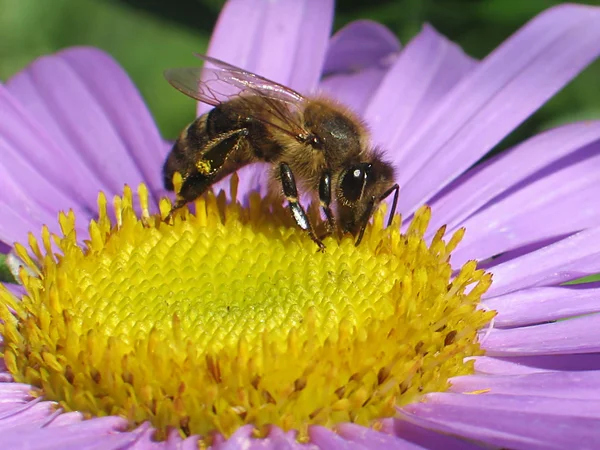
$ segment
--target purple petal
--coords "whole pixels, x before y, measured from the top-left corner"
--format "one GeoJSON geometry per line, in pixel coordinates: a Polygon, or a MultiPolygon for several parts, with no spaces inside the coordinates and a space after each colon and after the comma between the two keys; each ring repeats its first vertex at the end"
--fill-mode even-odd
{"type": "MultiPolygon", "coordinates": [[[[547,372],[508,376],[474,375],[458,377],[451,380],[452,385],[450,391],[456,393],[466,393],[483,390],[495,394],[499,394],[533,396],[550,397],[558,399],[569,399],[592,400],[598,401],[600,397],[600,371],[567,372],[547,372]]],[[[486,394],[468,394],[475,395],[481,399],[482,406],[486,394]]]]}
{"type": "Polygon", "coordinates": [[[502,198],[497,199],[487,208],[466,220],[460,225],[473,232],[467,232],[460,246],[453,255],[453,263],[460,265],[471,259],[483,259],[505,251],[521,247],[527,244],[552,237],[576,232],[600,223],[600,209],[594,206],[600,189],[600,141],[583,148],[570,157],[580,160],[569,166],[555,169],[541,178],[502,198]],[[555,220],[559,215],[561,220],[555,220]]]}
{"type": "Polygon", "coordinates": [[[50,428],[31,429],[27,431],[10,430],[2,434],[2,444],[5,448],[18,449],[32,448],[39,449],[71,449],[75,450],[108,449],[115,449],[126,448],[125,446],[134,442],[136,438],[136,433],[114,433],[125,430],[127,422],[124,418],[110,417],[98,418],[60,427],[50,428]]]}
{"type": "Polygon", "coordinates": [[[493,276],[493,283],[484,298],[489,298],[528,287],[556,285],[592,274],[600,272],[600,228],[592,228],[573,235],[539,250],[505,262],[490,269],[493,276]]]}
{"type": "MultiPolygon", "coordinates": [[[[399,438],[411,442],[419,448],[427,449],[462,450],[471,450],[482,449],[479,445],[474,444],[457,437],[441,434],[401,419],[393,419],[390,426],[385,426],[384,431],[393,434],[399,438]]],[[[386,425],[390,422],[384,422],[386,425]]]]}
{"type": "Polygon", "coordinates": [[[72,175],[72,168],[67,160],[63,161],[63,155],[60,150],[39,127],[39,123],[27,114],[21,104],[0,84],[0,114],[3,118],[0,122],[0,188],[2,192],[0,203],[3,219],[0,223],[0,240],[11,245],[16,241],[26,241],[28,231],[38,232],[44,222],[48,224],[52,231],[58,231],[56,221],[58,209],[66,210],[71,207],[79,214],[86,216],[79,206],[86,208],[73,181],[77,178],[77,173],[72,175]]]}
{"type": "Polygon", "coordinates": [[[486,300],[485,306],[498,312],[494,322],[494,327],[513,327],[541,323],[600,311],[600,293],[599,282],[579,285],[559,287],[542,287],[519,291],[486,300]]]}
{"type": "Polygon", "coordinates": [[[14,433],[16,434],[35,429],[40,428],[45,425],[48,419],[54,411],[55,403],[51,402],[39,402],[32,401],[25,405],[19,406],[12,411],[6,411],[2,413],[2,417],[0,421],[0,435],[4,436],[8,433],[14,433]]]}
{"type": "MultiPolygon", "coordinates": [[[[404,408],[408,415],[409,420],[414,420],[420,425],[446,433],[458,435],[495,446],[516,449],[535,449],[594,448],[600,439],[600,419],[522,411],[502,410],[487,408],[483,399],[479,398],[479,402],[472,406],[452,405],[428,403],[411,404],[404,408]]],[[[556,402],[555,407],[560,408],[560,403],[556,402]]]]}
{"type": "MultiPolygon", "coordinates": [[[[132,85],[122,81],[127,79],[115,63],[107,69],[110,75],[98,68],[110,61],[109,57],[94,49],[77,49],[67,51],[64,55],[42,57],[10,80],[7,86],[37,121],[44,126],[53,139],[63,150],[63,157],[71,163],[72,171],[76,171],[75,178],[78,182],[74,187],[84,195],[86,205],[95,205],[98,191],[102,189],[110,196],[121,192],[125,183],[135,185],[144,180],[136,163],[132,158],[122,138],[123,128],[115,125],[105,106],[114,100],[117,109],[137,95],[132,85]],[[107,87],[106,95],[111,95],[111,100],[99,101],[101,94],[94,91],[97,81],[88,81],[89,72],[81,72],[81,64],[87,65],[90,70],[110,78],[103,80],[107,87]],[[111,78],[118,73],[122,80],[111,78]],[[133,95],[126,95],[126,91],[131,91],[133,95]],[[80,62],[72,63],[80,58],[80,62]]],[[[137,111],[134,107],[122,113],[126,115],[137,111]]],[[[132,116],[127,123],[135,123],[137,116],[132,116]]],[[[151,155],[157,150],[149,149],[151,155]]],[[[65,177],[64,167],[61,175],[65,177]]]]}
{"type": "Polygon", "coordinates": [[[325,77],[318,87],[329,96],[336,99],[355,112],[362,115],[370,99],[387,72],[391,63],[400,50],[400,45],[394,34],[385,27],[378,23],[366,20],[361,20],[349,24],[336,33],[330,41],[323,71],[325,77]]]}
{"type": "Polygon", "coordinates": [[[1,283],[4,287],[16,297],[21,297],[25,294],[25,290],[23,286],[17,284],[9,283],[1,283]]]}
{"type": "Polygon", "coordinates": [[[389,61],[400,49],[400,44],[395,35],[386,27],[379,23],[368,20],[360,20],[349,23],[333,35],[329,43],[322,72],[326,75],[356,71],[369,67],[381,67],[389,65],[389,61]]]}
{"type": "MultiPolygon", "coordinates": [[[[162,189],[162,178],[161,169],[168,147],[162,139],[155,123],[139,92],[123,69],[118,65],[114,59],[103,52],[92,48],[71,48],[60,53],[56,56],[65,61],[84,83],[106,115],[128,154],[120,156],[112,165],[117,161],[119,166],[123,160],[132,160],[152,193],[162,189]]],[[[135,186],[137,178],[125,178],[120,181],[135,186]]]]}
{"type": "Polygon", "coordinates": [[[549,9],[532,20],[485,59],[469,75],[464,78],[429,116],[403,145],[403,153],[412,157],[399,169],[398,180],[403,188],[398,209],[405,214],[410,213],[475,162],[598,56],[600,49],[600,8],[566,4],[549,9]]]}
{"type": "MultiPolygon", "coordinates": [[[[300,92],[307,93],[315,88],[320,77],[333,18],[333,0],[284,0],[276,2],[266,2],[262,0],[229,0],[221,12],[217,25],[214,29],[207,54],[288,86],[300,92]],[[307,32],[306,24],[310,24],[310,32],[307,32]]],[[[198,116],[212,107],[199,103],[198,116]]]]}
{"type": "Polygon", "coordinates": [[[83,421],[84,417],[83,413],[79,412],[69,412],[65,413],[63,412],[55,417],[55,418],[46,425],[46,427],[54,427],[65,426],[75,424],[83,421]]]}
{"type": "Polygon", "coordinates": [[[386,73],[386,68],[366,68],[355,73],[345,74],[339,74],[328,77],[321,82],[319,87],[327,97],[338,101],[355,113],[362,116],[373,94],[377,90],[386,73]]]}
{"type": "MultiPolygon", "coordinates": [[[[172,443],[174,448],[177,448],[177,443],[171,439],[170,442],[166,441],[158,441],[154,439],[155,431],[148,422],[145,422],[134,431],[137,435],[135,441],[128,447],[128,450],[164,450],[170,448],[172,443]]],[[[168,436],[171,437],[172,433],[168,436]]]]}
{"type": "Polygon", "coordinates": [[[332,449],[338,450],[368,449],[369,445],[362,445],[358,443],[349,441],[340,436],[328,428],[314,425],[314,426],[309,427],[309,431],[310,441],[321,449],[325,450],[332,449]]]}
{"type": "Polygon", "coordinates": [[[450,393],[433,393],[426,396],[425,402],[446,405],[481,408],[505,411],[519,411],[529,413],[541,413],[551,415],[594,418],[600,418],[600,403],[595,399],[568,399],[529,395],[509,395],[489,393],[469,395],[450,393]]]}
{"type": "MultiPolygon", "coordinates": [[[[17,406],[26,408],[33,399],[31,394],[32,386],[26,384],[10,382],[4,383],[0,383],[0,403],[5,404],[16,404],[17,406]]],[[[0,419],[7,416],[3,413],[0,417],[0,419]]]]}
{"type": "Polygon", "coordinates": [[[248,448],[252,438],[253,427],[250,425],[246,425],[239,428],[232,434],[230,438],[225,441],[217,441],[213,446],[215,450],[234,450],[240,448],[248,448]]]}
{"type": "MultiPolygon", "coordinates": [[[[429,26],[425,27],[402,51],[371,100],[365,112],[365,118],[371,129],[374,142],[389,150],[394,163],[399,167],[404,164],[404,160],[413,156],[399,148],[416,126],[424,120],[458,81],[474,68],[475,61],[464,54],[456,44],[452,43],[429,26]]],[[[402,185],[402,176],[397,181],[402,185]]]]}
{"type": "Polygon", "coordinates": [[[477,372],[500,375],[521,374],[537,372],[554,371],[579,371],[600,370],[600,354],[580,354],[528,356],[514,357],[475,357],[475,367],[477,372]]]}
{"type": "Polygon", "coordinates": [[[445,450],[460,449],[466,449],[471,448],[465,442],[451,437],[441,435],[419,427],[416,427],[406,422],[395,420],[390,430],[386,429],[385,433],[376,431],[367,427],[349,423],[338,425],[336,430],[340,436],[351,442],[362,445],[366,448],[373,449],[400,449],[405,450],[431,448],[444,448],[445,450]]]}
{"type": "MultiPolygon", "coordinates": [[[[519,145],[490,159],[470,170],[447,187],[445,194],[430,202],[433,212],[430,227],[433,231],[445,223],[450,229],[463,223],[466,219],[493,199],[527,180],[531,181],[532,176],[540,177],[540,171],[560,161],[560,165],[567,166],[576,150],[600,139],[600,121],[571,124],[547,131],[531,138],[519,145]]],[[[470,230],[467,235],[477,233],[479,230],[470,230]]]]}
{"type": "Polygon", "coordinates": [[[373,450],[380,449],[419,449],[423,447],[417,445],[384,433],[378,432],[367,427],[349,423],[345,423],[336,427],[337,433],[346,440],[373,450]]]}
{"type": "Polygon", "coordinates": [[[493,329],[482,343],[487,355],[492,356],[548,355],[555,354],[584,353],[593,353],[600,352],[600,315],[596,314],[552,323],[512,329],[493,329]]]}

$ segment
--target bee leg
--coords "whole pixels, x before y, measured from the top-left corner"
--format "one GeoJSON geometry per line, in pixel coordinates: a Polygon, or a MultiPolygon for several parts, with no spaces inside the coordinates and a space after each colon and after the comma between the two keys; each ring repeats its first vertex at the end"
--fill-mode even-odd
{"type": "Polygon", "coordinates": [[[389,227],[391,224],[396,210],[399,194],[399,185],[396,183],[389,189],[384,193],[383,193],[379,199],[379,201],[383,201],[385,199],[394,191],[394,197],[392,203],[392,208],[391,208],[387,226],[389,227]]]}
{"type": "Polygon", "coordinates": [[[175,211],[204,194],[212,185],[218,172],[222,169],[229,155],[233,152],[237,150],[242,139],[248,135],[248,130],[245,128],[241,128],[218,135],[206,144],[201,153],[201,157],[195,162],[194,170],[184,179],[173,206],[165,219],[168,223],[175,211]]]}
{"type": "Polygon", "coordinates": [[[335,227],[335,219],[332,211],[330,206],[331,202],[331,175],[329,171],[324,171],[321,176],[319,186],[319,195],[320,205],[327,219],[327,224],[326,235],[330,235],[334,231],[335,227]]]}
{"type": "Polygon", "coordinates": [[[362,239],[368,222],[372,214],[375,203],[379,203],[389,196],[394,191],[394,196],[390,213],[387,226],[389,227],[391,224],[396,210],[399,193],[399,184],[395,184],[377,199],[374,196],[369,203],[366,211],[363,217],[361,226],[360,230],[355,246],[359,245],[362,239]]]}
{"type": "Polygon", "coordinates": [[[320,251],[324,251],[325,246],[322,242],[316,235],[303,207],[299,202],[296,184],[293,174],[289,165],[285,163],[280,163],[280,174],[283,191],[288,203],[291,214],[298,226],[303,230],[307,232],[311,238],[318,246],[320,251]]]}
{"type": "Polygon", "coordinates": [[[356,248],[361,242],[364,235],[365,230],[370,218],[373,211],[376,199],[372,197],[367,206],[366,210],[361,219],[361,227],[355,244],[356,248]]]}

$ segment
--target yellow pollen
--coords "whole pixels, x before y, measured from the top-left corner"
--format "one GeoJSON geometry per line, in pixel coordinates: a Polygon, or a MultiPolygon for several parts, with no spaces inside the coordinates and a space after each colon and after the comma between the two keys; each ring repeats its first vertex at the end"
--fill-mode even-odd
{"type": "MultiPolygon", "coordinates": [[[[480,297],[491,284],[491,277],[469,261],[454,278],[448,259],[464,233],[460,230],[446,242],[443,227],[428,245],[423,238],[431,212],[425,206],[417,212],[407,232],[401,235],[399,216],[390,228],[383,229],[384,211],[378,211],[358,248],[351,236],[325,239],[326,251],[321,254],[307,235],[296,228],[286,209],[251,195],[248,208],[211,193],[195,202],[195,214],[183,209],[168,223],[163,222],[171,207],[167,199],[160,202],[160,215],[149,215],[147,187],[138,187],[139,208],[134,206],[131,188],[114,200],[114,220],[110,218],[105,195],[99,194],[99,219],[89,224],[89,239],[83,244],[77,241],[73,211],[59,216],[63,236],[52,236],[44,226],[40,243],[32,236],[26,246],[16,245],[16,252],[28,267],[19,274],[27,294],[19,300],[0,287],[0,331],[5,341],[0,351],[15,380],[39,387],[47,400],[55,400],[66,410],[85,412],[91,416],[119,415],[128,418],[132,427],[149,420],[163,439],[173,426],[183,435],[200,434],[208,443],[215,432],[228,436],[245,423],[255,425],[257,437],[265,434],[269,424],[298,431],[298,440],[305,440],[311,423],[334,428],[337,423],[349,422],[376,427],[380,418],[394,416],[398,406],[417,401],[423,393],[447,390],[450,377],[472,373],[474,363],[464,358],[481,354],[476,332],[487,324],[495,313],[476,309],[480,297]]],[[[238,188],[234,177],[232,193],[238,188]]]]}
{"type": "Polygon", "coordinates": [[[204,160],[201,160],[197,161],[196,166],[197,170],[202,174],[207,175],[211,173],[212,167],[210,161],[204,160]]]}

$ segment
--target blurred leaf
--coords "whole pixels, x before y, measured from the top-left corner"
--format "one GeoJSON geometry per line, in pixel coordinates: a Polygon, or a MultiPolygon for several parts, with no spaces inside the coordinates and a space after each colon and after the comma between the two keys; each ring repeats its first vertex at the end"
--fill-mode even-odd
{"type": "Polygon", "coordinates": [[[0,254],[0,282],[16,283],[14,282],[16,282],[6,263],[6,255],[2,254],[0,254]]]}
{"type": "MultiPolygon", "coordinates": [[[[37,57],[72,45],[88,45],[98,47],[108,52],[125,68],[139,88],[153,113],[164,136],[174,138],[183,126],[194,118],[196,103],[173,90],[164,79],[162,73],[167,67],[198,64],[191,54],[205,50],[208,42],[208,34],[201,35],[181,27],[174,23],[115,2],[84,0],[54,0],[50,2],[35,0],[0,0],[0,40],[3,44],[0,53],[0,79],[6,79],[37,57]]],[[[206,14],[214,18],[214,12],[206,14]]]]}

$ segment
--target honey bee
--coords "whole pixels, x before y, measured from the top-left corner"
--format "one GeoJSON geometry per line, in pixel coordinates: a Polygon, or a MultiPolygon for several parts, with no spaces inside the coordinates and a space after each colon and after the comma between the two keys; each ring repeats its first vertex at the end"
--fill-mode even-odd
{"type": "Polygon", "coordinates": [[[205,61],[204,68],[183,68],[167,69],[165,78],[179,91],[214,108],[194,121],[181,132],[163,166],[164,185],[166,189],[173,190],[173,176],[178,171],[182,177],[182,184],[167,221],[173,212],[200,196],[218,181],[246,165],[264,161],[271,165],[271,189],[279,185],[294,221],[322,250],[326,247],[316,232],[299,200],[298,191],[311,193],[319,202],[326,219],[326,235],[337,229],[355,236],[357,247],[361,241],[367,224],[376,206],[394,191],[394,198],[388,222],[390,226],[396,208],[399,187],[394,181],[394,170],[391,164],[385,161],[380,150],[370,145],[368,132],[363,124],[351,111],[329,99],[321,97],[306,97],[285,86],[206,55],[195,55],[205,61]]]}

